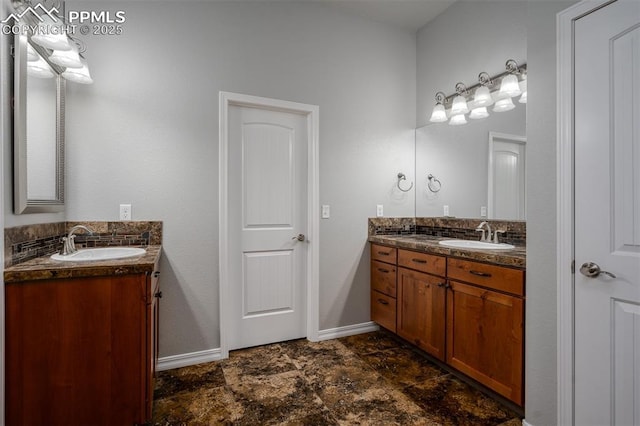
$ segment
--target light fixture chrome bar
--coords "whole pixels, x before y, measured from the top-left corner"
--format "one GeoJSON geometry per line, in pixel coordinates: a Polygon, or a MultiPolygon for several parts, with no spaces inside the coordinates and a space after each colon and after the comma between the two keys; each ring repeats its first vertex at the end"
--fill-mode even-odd
{"type": "Polygon", "coordinates": [[[476,89],[484,85],[490,89],[499,85],[503,77],[510,74],[521,76],[526,73],[527,68],[527,64],[525,63],[518,65],[516,61],[510,58],[506,63],[506,70],[498,74],[491,76],[485,72],[480,73],[478,82],[471,86],[463,88],[463,93],[459,93],[459,85],[465,86],[463,83],[457,83],[455,92],[449,95],[446,95],[442,92],[438,92],[436,96],[441,93],[444,98],[441,103],[447,108],[450,108],[454,98],[460,94],[471,97],[475,94],[476,89]]]}

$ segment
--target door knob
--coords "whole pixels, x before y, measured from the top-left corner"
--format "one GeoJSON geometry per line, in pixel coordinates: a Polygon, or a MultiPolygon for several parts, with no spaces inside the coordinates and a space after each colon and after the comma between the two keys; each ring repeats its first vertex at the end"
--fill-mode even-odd
{"type": "Polygon", "coordinates": [[[584,275],[590,278],[595,278],[602,274],[609,276],[611,278],[618,278],[612,273],[607,271],[603,271],[596,263],[592,262],[585,262],[580,268],[580,272],[584,275]]]}
{"type": "Polygon", "coordinates": [[[296,236],[292,237],[292,240],[303,241],[304,241],[306,237],[305,236],[304,234],[299,234],[296,236]]]}

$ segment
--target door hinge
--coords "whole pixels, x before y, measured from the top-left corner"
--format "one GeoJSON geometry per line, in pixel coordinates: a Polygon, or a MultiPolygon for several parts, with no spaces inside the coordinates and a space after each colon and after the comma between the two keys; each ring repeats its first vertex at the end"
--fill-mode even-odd
{"type": "Polygon", "coordinates": [[[10,47],[10,54],[12,58],[15,58],[15,47],[16,46],[12,45],[10,47]]]}
{"type": "Polygon", "coordinates": [[[576,259],[572,260],[571,267],[571,273],[574,274],[575,274],[575,260],[576,259]]]}

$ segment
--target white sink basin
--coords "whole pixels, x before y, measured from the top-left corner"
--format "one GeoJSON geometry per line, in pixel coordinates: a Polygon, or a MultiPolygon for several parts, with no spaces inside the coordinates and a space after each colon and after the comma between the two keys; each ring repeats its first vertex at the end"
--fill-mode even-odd
{"type": "Polygon", "coordinates": [[[501,243],[493,243],[480,241],[462,240],[457,240],[445,240],[439,241],[439,244],[446,247],[458,248],[467,249],[476,249],[499,250],[510,250],[515,248],[515,246],[509,244],[501,243]]]}
{"type": "Polygon", "coordinates": [[[100,248],[81,249],[72,254],[64,256],[59,254],[55,254],[51,256],[51,260],[62,261],[70,261],[79,262],[96,261],[118,259],[133,257],[141,255],[146,252],[144,248],[124,247],[104,247],[100,248]]]}

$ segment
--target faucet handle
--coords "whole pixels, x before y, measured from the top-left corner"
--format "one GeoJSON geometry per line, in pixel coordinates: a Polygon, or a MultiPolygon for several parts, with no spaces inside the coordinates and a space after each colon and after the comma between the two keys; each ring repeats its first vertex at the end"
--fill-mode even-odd
{"type": "Polygon", "coordinates": [[[494,240],[493,242],[497,244],[499,243],[499,238],[498,234],[503,234],[507,232],[504,230],[495,230],[494,233],[494,240]]]}

